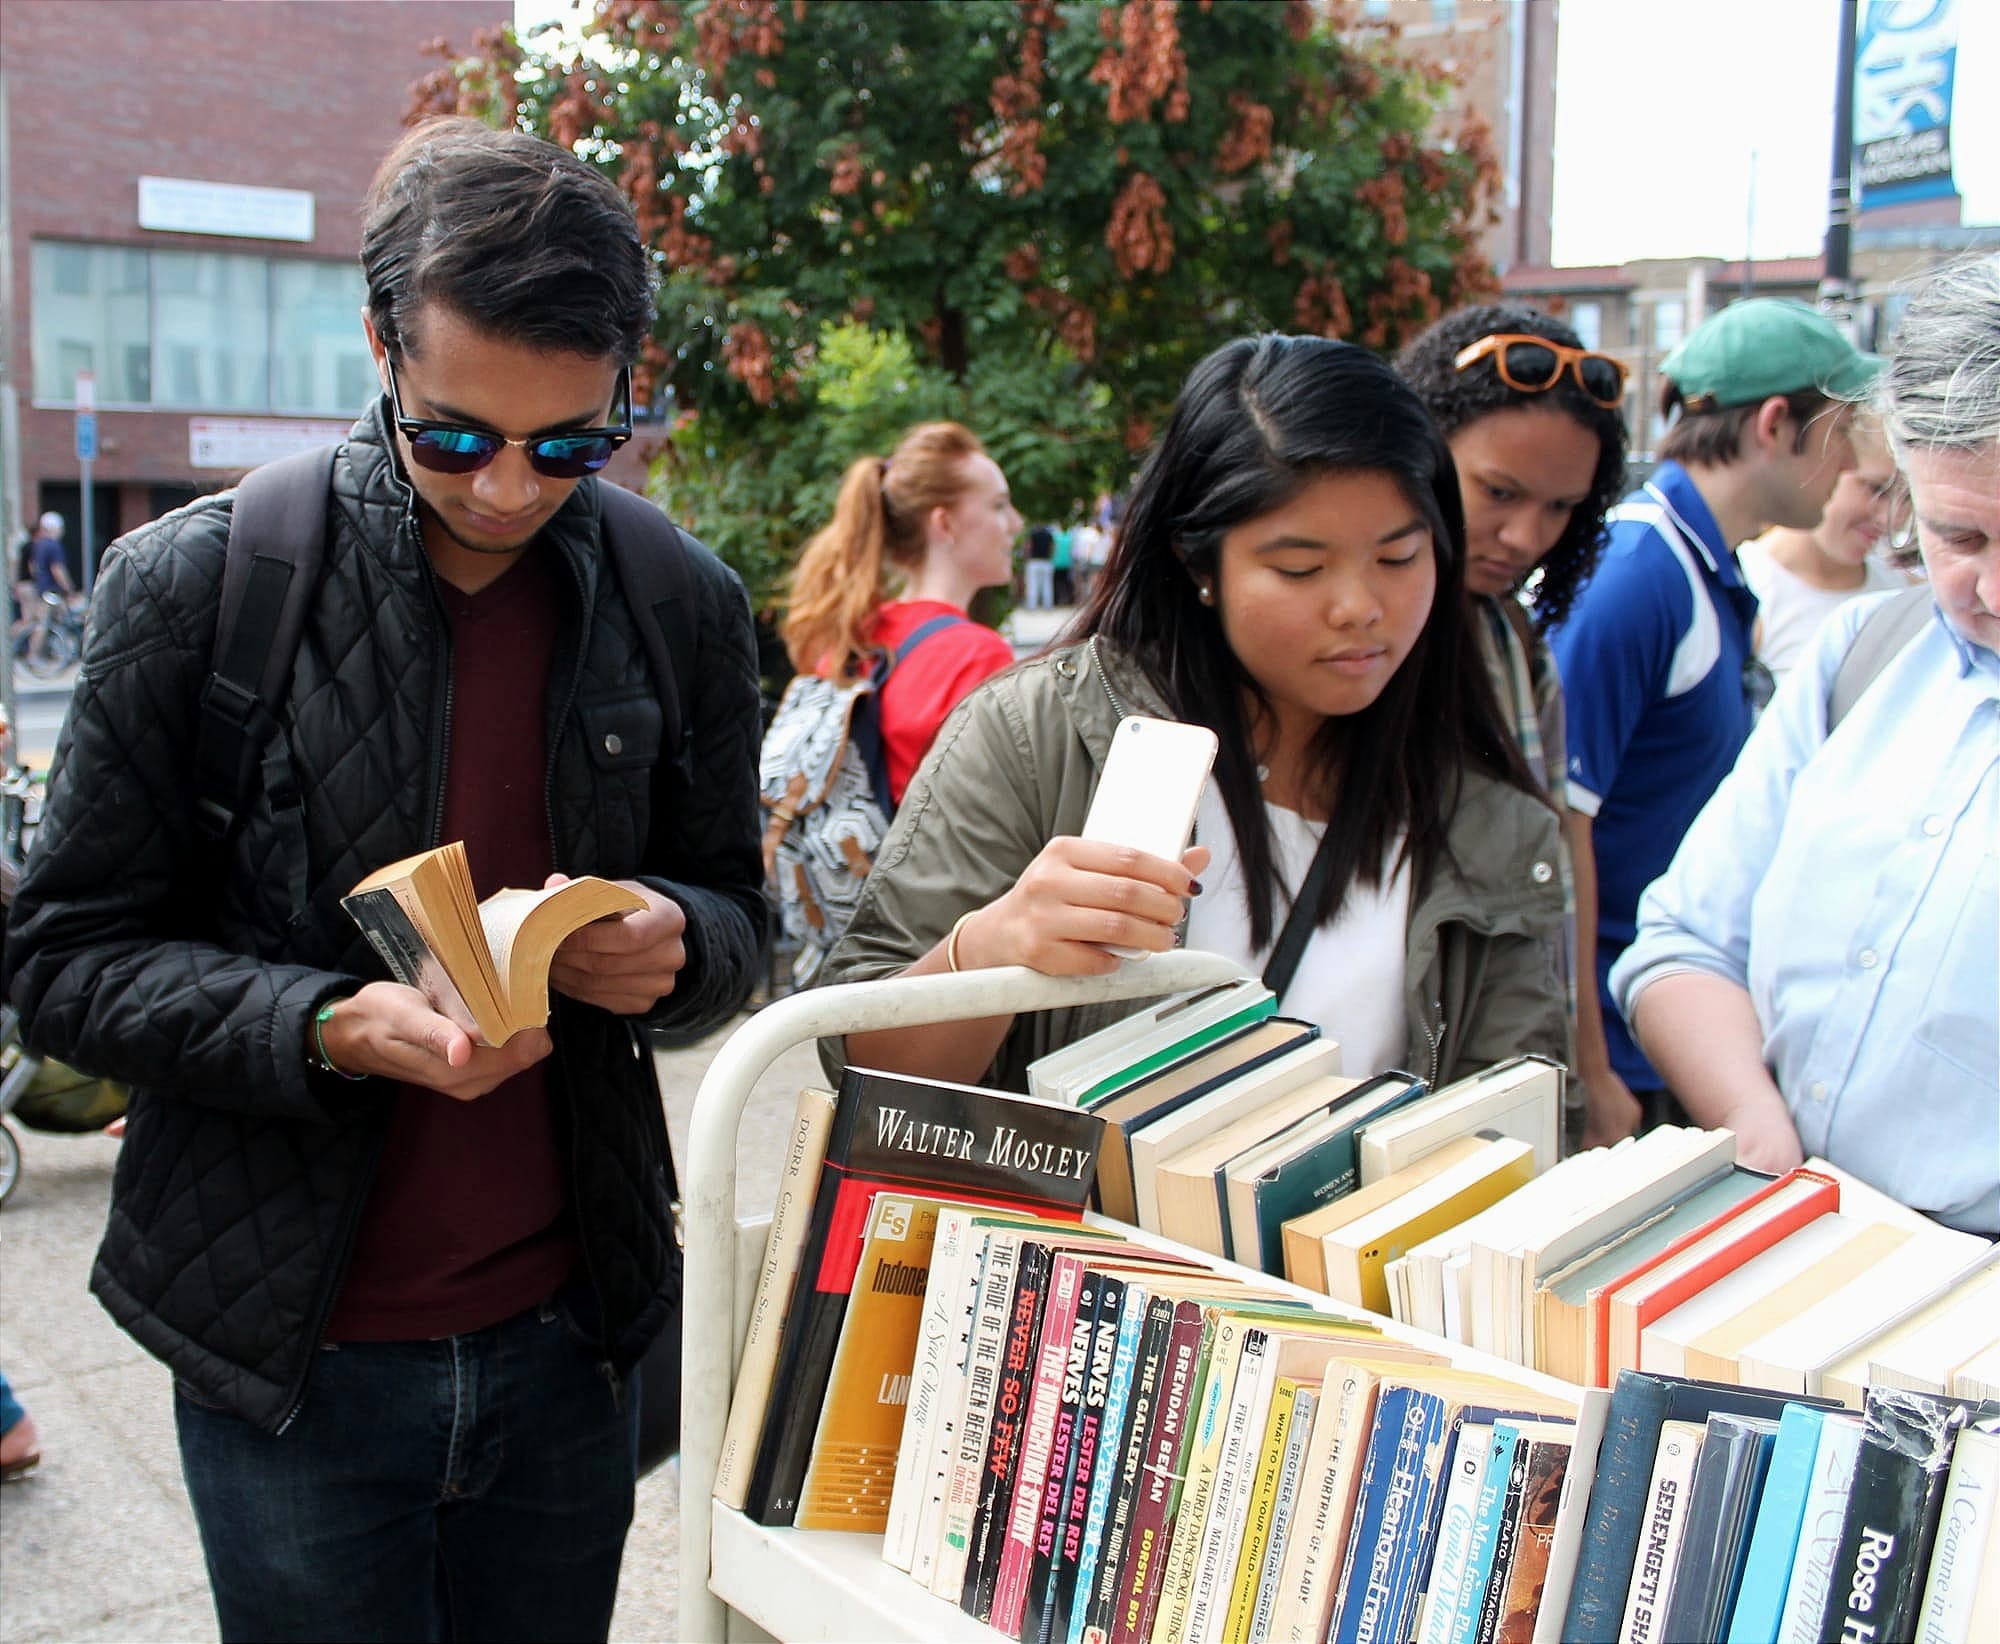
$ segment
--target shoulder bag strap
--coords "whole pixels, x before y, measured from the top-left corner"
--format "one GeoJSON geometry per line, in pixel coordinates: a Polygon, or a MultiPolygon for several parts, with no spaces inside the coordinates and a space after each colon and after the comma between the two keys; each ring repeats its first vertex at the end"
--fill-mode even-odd
{"type": "Polygon", "coordinates": [[[1915,638],[1929,619],[1933,596],[1929,585],[1920,583],[1886,600],[1862,622],[1832,681],[1827,701],[1827,730],[1829,734],[1843,720],[1861,696],[1900,651],[1915,638]]]}
{"type": "Polygon", "coordinates": [[[1333,831],[1330,818],[1261,977],[1281,1005],[1305,949],[1319,923],[1319,911],[1333,868],[1333,831]]]}

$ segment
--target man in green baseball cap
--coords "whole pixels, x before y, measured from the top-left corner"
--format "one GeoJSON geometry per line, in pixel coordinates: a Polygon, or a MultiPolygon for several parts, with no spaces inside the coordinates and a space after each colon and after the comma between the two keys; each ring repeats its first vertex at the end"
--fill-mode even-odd
{"type": "Polygon", "coordinates": [[[1842,472],[1856,465],[1848,429],[1853,407],[1878,368],[1824,316],[1798,303],[1749,298],[1710,316],[1663,360],[1662,416],[1673,417],[1650,480],[1611,513],[1601,562],[1550,639],[1568,703],[1568,801],[1596,849],[1595,961],[1610,1069],[1629,1087],[1648,1123],[1675,1120],[1679,1109],[1628,1031],[1607,984],[1609,968],[1634,937],[1639,896],[1670,864],[1684,833],[1737,759],[1769,681],[1754,657],[1755,597],[1744,583],[1735,549],[1773,526],[1815,528],[1842,472]]]}

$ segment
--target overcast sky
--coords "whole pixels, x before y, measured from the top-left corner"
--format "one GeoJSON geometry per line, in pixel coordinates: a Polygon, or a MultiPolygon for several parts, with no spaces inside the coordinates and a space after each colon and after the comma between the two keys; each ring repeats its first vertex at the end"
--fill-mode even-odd
{"type": "MultiPolygon", "coordinates": [[[[1839,0],[1560,0],[1553,251],[1557,265],[1611,263],[1647,256],[1741,256],[1747,240],[1758,258],[1810,254],[1823,246],[1830,163],[1834,65],[1839,0]]],[[[2000,223],[2000,0],[1956,0],[1960,23],[1952,144],[1966,223],[2000,223]]],[[[574,13],[572,0],[515,0],[520,26],[574,13]]]]}

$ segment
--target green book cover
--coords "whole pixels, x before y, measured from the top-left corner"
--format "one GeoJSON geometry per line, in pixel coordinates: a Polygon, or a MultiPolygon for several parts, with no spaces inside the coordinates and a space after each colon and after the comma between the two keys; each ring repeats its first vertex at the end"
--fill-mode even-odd
{"type": "Polygon", "coordinates": [[[1100,1080],[1082,1093],[1077,1106],[1088,1108],[1151,1075],[1275,1014],[1278,1000],[1273,996],[1268,996],[1231,1015],[1162,1046],[1100,1080]]]}

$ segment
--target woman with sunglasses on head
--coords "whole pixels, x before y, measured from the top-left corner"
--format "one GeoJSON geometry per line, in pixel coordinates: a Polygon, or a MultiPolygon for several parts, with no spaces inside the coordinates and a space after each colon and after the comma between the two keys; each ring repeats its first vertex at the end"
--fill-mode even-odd
{"type": "MultiPolygon", "coordinates": [[[[1608,355],[1586,349],[1571,328],[1530,306],[1488,305],[1453,313],[1407,346],[1398,365],[1450,443],[1464,505],[1467,535],[1466,585],[1473,598],[1481,652],[1506,717],[1529,765],[1563,818],[1576,910],[1570,955],[1573,979],[1594,974],[1595,868],[1588,838],[1567,811],[1565,718],[1561,681],[1543,634],[1561,619],[1599,558],[1606,514],[1622,492],[1625,474],[1624,365],[1608,355]],[[1532,608],[1520,597],[1532,577],[1532,608]]],[[[1632,1132],[1640,1118],[1639,1106],[1610,1066],[1596,991],[1573,983],[1585,1145],[1600,1145],[1632,1132]]]]}
{"type": "Polygon", "coordinates": [[[898,803],[944,718],[972,688],[1013,661],[1012,647],[998,633],[966,616],[974,594],[1012,581],[1014,544],[1024,522],[1013,506],[1005,475],[968,428],[943,420],[912,427],[886,459],[866,455],[850,464],[841,482],[832,519],[806,546],[793,573],[782,634],[793,668],[845,680],[856,678],[876,659],[895,659],[880,694],[880,725],[891,798],[898,803]]]}
{"type": "MultiPolygon", "coordinates": [[[[1195,368],[1135,489],[1110,563],[1063,645],[983,686],[949,719],[911,789],[826,978],[844,980],[1023,964],[1057,976],[1105,973],[1120,963],[1106,948],[1169,949],[1185,916],[1187,945],[1223,951],[1260,974],[1316,861],[1320,886],[1282,1005],[1340,1040],[1350,1073],[1400,1066],[1442,1083],[1524,1050],[1566,1059],[1568,1034],[1557,957],[1563,915],[1556,819],[1502,723],[1466,617],[1462,509],[1447,450],[1415,397],[1369,352],[1325,339],[1264,336],[1230,342],[1195,368]],[[1197,722],[1215,731],[1220,748],[1191,849],[1179,863],[1077,837],[1119,721],[1134,713],[1197,722]]],[[[1130,1004],[874,1033],[826,1047],[830,1060],[1023,1087],[1027,1062],[1133,1008],[1130,1004]]]]}

